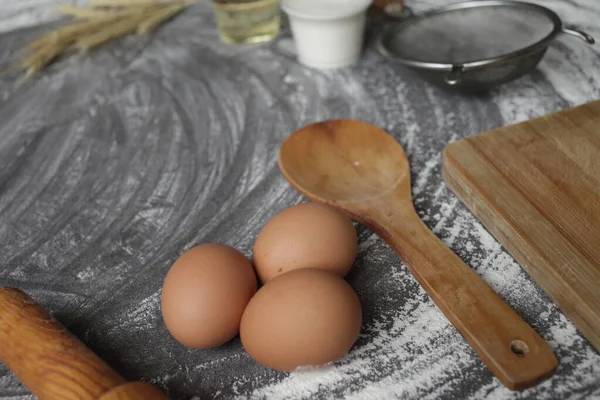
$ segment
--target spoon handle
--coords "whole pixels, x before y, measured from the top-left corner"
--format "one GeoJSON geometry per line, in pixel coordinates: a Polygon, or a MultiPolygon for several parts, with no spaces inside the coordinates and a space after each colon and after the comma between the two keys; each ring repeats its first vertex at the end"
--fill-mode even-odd
{"type": "Polygon", "coordinates": [[[386,240],[404,262],[435,303],[479,355],[488,367],[504,385],[513,390],[521,390],[536,384],[552,375],[557,365],[557,359],[547,343],[488,285],[425,226],[411,206],[409,211],[400,213],[380,210],[371,216],[371,221],[377,221],[384,224],[369,224],[373,230],[386,240]]]}

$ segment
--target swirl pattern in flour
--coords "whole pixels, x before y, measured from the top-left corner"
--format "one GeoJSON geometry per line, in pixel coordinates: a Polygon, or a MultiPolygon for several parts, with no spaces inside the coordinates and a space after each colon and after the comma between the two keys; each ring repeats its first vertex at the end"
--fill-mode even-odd
{"type": "MultiPolygon", "coordinates": [[[[452,140],[587,101],[600,96],[599,51],[561,41],[553,46],[536,72],[485,95],[470,98],[444,92],[393,68],[377,55],[369,39],[364,60],[355,68],[321,73],[298,65],[289,54],[290,42],[285,36],[270,44],[235,48],[219,43],[208,7],[200,3],[159,31],[152,39],[128,38],[93,54],[60,61],[42,76],[15,92],[10,81],[0,81],[0,285],[14,285],[27,291],[128,379],[148,379],[168,391],[170,398],[344,398],[367,399],[400,398],[455,398],[544,399],[600,396],[600,356],[566,318],[446,188],[441,177],[441,151],[452,140]],[[411,162],[414,200],[418,211],[427,224],[552,344],[561,362],[555,378],[523,393],[510,392],[498,383],[385,244],[362,227],[360,255],[348,279],[360,295],[364,310],[364,330],[355,348],[343,361],[319,370],[288,374],[269,371],[255,364],[243,351],[238,339],[211,351],[189,351],[172,340],[160,318],[160,288],[166,271],[180,253],[199,242],[228,242],[249,256],[256,234],[272,215],[302,199],[281,177],[275,164],[278,145],[293,129],[318,120],[349,117],[362,119],[388,129],[404,146],[411,162]]],[[[36,29],[7,34],[0,44],[0,66],[5,65],[18,46],[40,31],[36,29]]],[[[26,391],[6,369],[0,365],[0,399],[29,398],[26,391]]],[[[583,25],[590,24],[600,8],[589,0],[587,15],[576,13],[577,3],[556,5],[583,25]]],[[[589,32],[600,37],[598,27],[589,32]]]]}

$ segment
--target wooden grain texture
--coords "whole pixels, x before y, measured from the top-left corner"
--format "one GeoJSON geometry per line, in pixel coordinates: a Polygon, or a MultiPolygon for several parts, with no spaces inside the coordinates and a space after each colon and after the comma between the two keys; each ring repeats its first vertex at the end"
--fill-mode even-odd
{"type": "Polygon", "coordinates": [[[309,199],[327,203],[339,208],[380,235],[397,253],[429,295],[480,356],[484,362],[506,387],[517,390],[532,386],[552,375],[557,365],[556,357],[541,337],[457,256],[453,253],[425,226],[416,213],[411,199],[409,163],[401,146],[389,135],[373,125],[353,120],[335,120],[309,125],[290,135],[281,147],[279,158],[280,169],[288,181],[309,199]]]}
{"type": "MultiPolygon", "coordinates": [[[[95,400],[111,390],[124,384],[125,380],[114,371],[27,295],[19,290],[10,288],[0,288],[0,360],[7,365],[20,380],[41,400],[95,400]]],[[[145,396],[148,400],[166,398],[162,396],[145,396]]],[[[107,397],[107,399],[132,398],[137,397],[107,397]]]]}
{"type": "Polygon", "coordinates": [[[97,400],[162,400],[162,399],[166,400],[167,398],[160,390],[150,384],[142,382],[133,382],[131,383],[123,384],[111,390],[97,400]]]}
{"type": "Polygon", "coordinates": [[[445,179],[450,187],[515,258],[529,274],[548,294],[596,348],[600,349],[600,228],[600,100],[526,122],[485,133],[450,144],[445,151],[443,164],[445,179]]]}

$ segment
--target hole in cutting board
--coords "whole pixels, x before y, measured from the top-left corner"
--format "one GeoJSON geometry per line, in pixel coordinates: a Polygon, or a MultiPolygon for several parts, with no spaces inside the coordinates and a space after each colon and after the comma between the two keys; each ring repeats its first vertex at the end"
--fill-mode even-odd
{"type": "Polygon", "coordinates": [[[526,343],[520,340],[513,340],[510,344],[510,348],[513,353],[519,356],[523,356],[528,353],[529,349],[526,343]]]}

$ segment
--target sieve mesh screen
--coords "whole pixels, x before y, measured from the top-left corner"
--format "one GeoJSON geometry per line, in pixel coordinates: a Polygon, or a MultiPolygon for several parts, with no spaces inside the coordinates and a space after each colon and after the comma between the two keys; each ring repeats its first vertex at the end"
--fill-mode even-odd
{"type": "Polygon", "coordinates": [[[402,58],[416,61],[454,64],[478,61],[505,55],[532,45],[544,39],[554,31],[556,21],[548,14],[534,7],[521,6],[517,3],[484,7],[449,10],[419,18],[403,21],[394,29],[394,34],[386,36],[384,45],[391,53],[402,58]]]}

